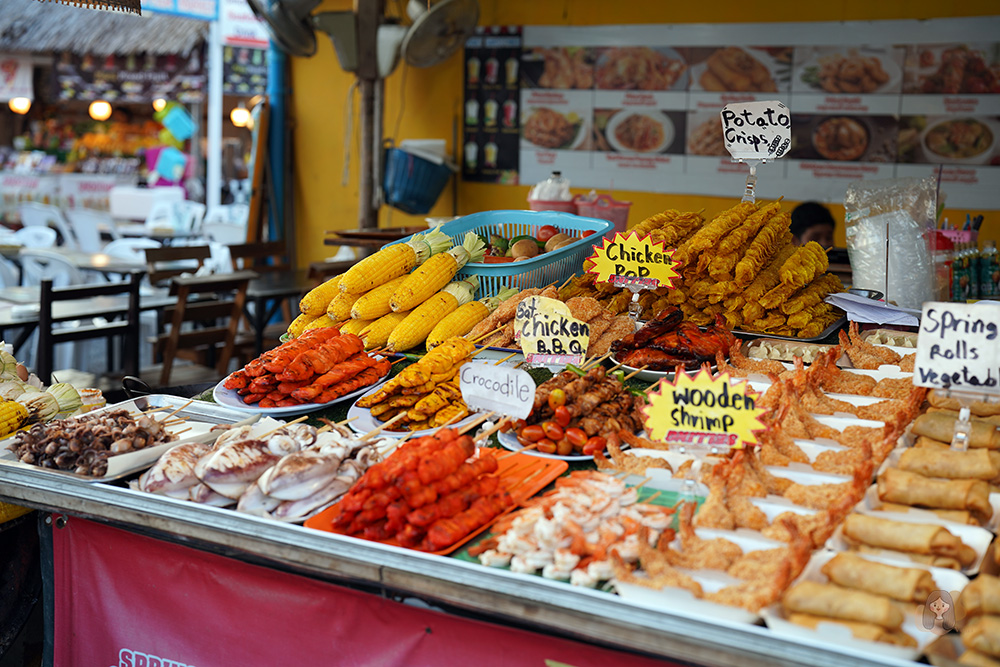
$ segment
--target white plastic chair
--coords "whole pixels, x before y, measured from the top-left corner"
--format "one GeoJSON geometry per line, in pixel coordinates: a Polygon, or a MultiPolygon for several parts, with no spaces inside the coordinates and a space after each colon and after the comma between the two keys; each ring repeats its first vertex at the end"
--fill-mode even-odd
{"type": "Polygon", "coordinates": [[[148,215],[145,221],[145,228],[150,232],[164,228],[174,230],[178,228],[177,212],[173,202],[169,201],[156,201],[151,207],[148,215]]]}
{"type": "Polygon", "coordinates": [[[54,287],[60,287],[85,284],[81,271],[64,257],[58,253],[43,249],[24,248],[19,254],[19,258],[22,268],[23,284],[27,286],[39,286],[41,281],[45,279],[52,279],[54,287]]]}
{"type": "Polygon", "coordinates": [[[202,235],[213,241],[226,245],[232,245],[246,242],[246,226],[230,223],[214,222],[203,224],[201,230],[202,235]]]}
{"type": "Polygon", "coordinates": [[[55,206],[34,202],[25,202],[20,205],[19,211],[22,223],[25,228],[48,228],[53,225],[63,237],[63,244],[73,248],[78,248],[78,242],[61,210],[55,206]]]}
{"type": "Polygon", "coordinates": [[[110,215],[87,209],[69,209],[67,215],[80,250],[87,253],[101,253],[104,244],[101,238],[99,226],[103,223],[114,227],[110,215]]]}
{"type": "Polygon", "coordinates": [[[5,287],[14,287],[18,286],[20,277],[17,266],[6,258],[0,257],[0,286],[5,287]]]}
{"type": "Polygon", "coordinates": [[[178,231],[190,233],[199,233],[206,213],[206,206],[200,203],[186,200],[184,201],[175,203],[177,214],[180,224],[178,231]]]}
{"type": "Polygon", "coordinates": [[[27,248],[41,249],[55,247],[57,238],[57,232],[53,229],[47,226],[32,226],[30,227],[24,227],[14,233],[17,243],[27,248]]]}
{"type": "Polygon", "coordinates": [[[161,243],[153,239],[143,238],[122,238],[110,242],[104,247],[103,252],[108,255],[120,259],[133,260],[141,262],[145,262],[145,255],[144,250],[147,248],[156,248],[161,247],[161,243]]]}

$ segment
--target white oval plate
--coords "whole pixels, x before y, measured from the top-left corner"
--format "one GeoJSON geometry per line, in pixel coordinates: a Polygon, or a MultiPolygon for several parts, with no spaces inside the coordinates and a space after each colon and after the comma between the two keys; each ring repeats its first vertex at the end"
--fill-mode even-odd
{"type": "MultiPolygon", "coordinates": [[[[548,454],[540,452],[536,450],[529,450],[524,454],[538,457],[562,460],[567,461],[593,461],[593,456],[581,455],[576,455],[562,456],[555,454],[548,454]]],[[[517,452],[525,448],[518,440],[516,436],[511,432],[497,434],[499,443],[505,448],[511,451],[517,452]]]]}
{"type": "Polygon", "coordinates": [[[349,394],[345,395],[327,403],[320,404],[314,403],[307,403],[295,406],[268,408],[262,408],[257,404],[246,404],[235,390],[227,389],[224,386],[225,379],[218,384],[213,391],[213,396],[216,402],[236,410],[268,416],[276,416],[302,414],[315,411],[339,402],[359,397],[363,394],[380,386],[387,379],[383,377],[373,385],[369,385],[349,394]]]}
{"type": "MultiPolygon", "coordinates": [[[[381,427],[385,423],[371,415],[370,409],[359,407],[356,400],[347,413],[347,418],[354,420],[349,422],[349,426],[357,433],[366,433],[381,427]]],[[[393,431],[385,430],[381,432],[381,436],[398,437],[412,435],[416,437],[435,433],[440,427],[411,431],[393,431]]],[[[480,417],[479,413],[474,412],[466,418],[449,426],[451,428],[458,428],[471,422],[480,417]]],[[[358,396],[358,400],[376,391],[381,386],[369,387],[362,396],[358,396]]]]}
{"type": "Polygon", "coordinates": [[[675,135],[674,123],[666,115],[658,111],[641,111],[626,109],[616,113],[607,124],[605,131],[605,136],[608,142],[615,150],[620,152],[650,154],[659,153],[666,149],[673,142],[675,135]],[[615,132],[618,127],[631,116],[644,116],[659,124],[662,129],[662,138],[659,144],[647,150],[639,150],[625,146],[617,138],[615,132]]]}

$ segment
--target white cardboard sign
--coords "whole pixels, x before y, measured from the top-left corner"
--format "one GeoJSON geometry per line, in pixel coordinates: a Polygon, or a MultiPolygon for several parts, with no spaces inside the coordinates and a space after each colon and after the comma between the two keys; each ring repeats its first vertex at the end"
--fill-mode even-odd
{"type": "Polygon", "coordinates": [[[509,367],[478,363],[466,363],[459,369],[460,387],[463,399],[470,408],[494,412],[518,419],[526,419],[533,407],[536,386],[531,376],[525,371],[509,367]]]}
{"type": "Polygon", "coordinates": [[[1000,395],[1000,304],[985,303],[971,304],[927,302],[923,308],[915,361],[914,385],[947,389],[959,391],[1000,395]]]}
{"type": "Polygon", "coordinates": [[[787,106],[779,101],[758,101],[727,104],[720,113],[722,124],[725,147],[734,159],[755,160],[765,159],[770,160],[779,158],[786,154],[790,147],[791,129],[791,113],[787,106]]]}

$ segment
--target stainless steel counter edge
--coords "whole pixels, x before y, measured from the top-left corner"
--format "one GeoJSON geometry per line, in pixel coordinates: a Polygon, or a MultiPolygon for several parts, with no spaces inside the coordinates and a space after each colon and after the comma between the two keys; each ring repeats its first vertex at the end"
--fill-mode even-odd
{"type": "Polygon", "coordinates": [[[780,637],[763,627],[703,620],[631,604],[615,596],[524,575],[303,528],[243,514],[101,484],[91,484],[14,466],[0,466],[0,495],[6,500],[162,533],[181,541],[197,541],[282,564],[334,580],[346,580],[448,604],[494,617],[516,620],[538,629],[704,665],[788,667],[893,665],[911,667],[914,663],[861,653],[840,652],[780,637]]]}

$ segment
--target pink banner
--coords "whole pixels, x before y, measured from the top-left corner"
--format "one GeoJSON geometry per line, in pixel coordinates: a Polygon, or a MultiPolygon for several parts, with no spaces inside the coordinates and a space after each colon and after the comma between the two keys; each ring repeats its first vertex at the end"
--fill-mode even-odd
{"type": "Polygon", "coordinates": [[[65,528],[53,530],[55,598],[54,667],[85,665],[96,667],[185,667],[307,665],[462,666],[510,665],[548,667],[622,666],[649,667],[670,663],[396,603],[377,596],[164,542],[78,518],[70,518],[65,528]]]}

